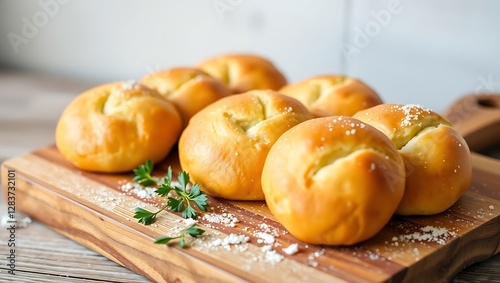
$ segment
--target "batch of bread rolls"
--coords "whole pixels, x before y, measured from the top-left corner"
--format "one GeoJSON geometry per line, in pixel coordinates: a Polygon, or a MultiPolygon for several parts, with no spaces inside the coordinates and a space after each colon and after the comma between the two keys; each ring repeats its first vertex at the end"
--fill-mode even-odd
{"type": "Polygon", "coordinates": [[[350,245],[369,239],[384,227],[393,215],[433,215],[444,211],[454,204],[470,185],[472,172],[469,148],[464,140],[447,120],[434,112],[416,105],[384,104],[375,91],[358,79],[337,75],[324,75],[289,84],[279,70],[269,60],[253,55],[223,55],[203,61],[195,68],[175,68],[146,75],[137,82],[119,82],[102,85],[82,93],[63,112],[56,129],[56,144],[62,155],[75,166],[83,170],[108,173],[130,171],[149,159],[156,163],[163,160],[177,143],[181,167],[208,195],[233,200],[264,200],[278,221],[296,238],[307,243],[331,245],[350,245]]]}

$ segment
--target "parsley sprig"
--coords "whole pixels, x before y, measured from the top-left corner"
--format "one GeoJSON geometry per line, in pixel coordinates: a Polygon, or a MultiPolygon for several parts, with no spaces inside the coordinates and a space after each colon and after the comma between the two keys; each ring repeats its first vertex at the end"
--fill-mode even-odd
{"type": "Polygon", "coordinates": [[[187,218],[196,218],[197,214],[190,202],[194,202],[199,209],[205,212],[208,208],[207,197],[200,189],[200,184],[194,184],[188,191],[188,186],[190,178],[188,173],[183,171],[179,173],[178,178],[179,186],[171,186],[172,178],[172,172],[170,166],[168,169],[167,176],[161,186],[156,191],[159,196],[167,196],[172,191],[176,192],[177,197],[168,196],[167,206],[173,211],[182,212],[182,217],[187,218]]]}
{"type": "Polygon", "coordinates": [[[134,218],[138,219],[138,222],[144,225],[148,225],[155,222],[157,214],[162,211],[168,206],[164,205],[159,210],[155,212],[151,212],[140,207],[136,207],[135,211],[134,218]]]}
{"type": "Polygon", "coordinates": [[[153,171],[154,167],[152,160],[148,160],[143,164],[138,167],[138,168],[133,170],[135,176],[133,179],[134,182],[138,183],[142,186],[147,186],[156,185],[157,181],[156,180],[152,178],[151,173],[153,171]]]}
{"type": "Polygon", "coordinates": [[[190,235],[191,237],[196,238],[204,233],[205,231],[201,229],[196,227],[196,223],[185,229],[181,230],[180,235],[175,237],[164,236],[156,238],[155,243],[158,244],[168,244],[171,240],[178,239],[179,239],[179,246],[182,248],[186,247],[185,246],[185,237],[186,235],[190,235]]]}
{"type": "MultiPolygon", "coordinates": [[[[155,222],[157,214],[169,207],[174,212],[182,212],[182,217],[187,218],[197,218],[197,213],[191,202],[193,202],[201,211],[206,211],[209,206],[207,202],[208,199],[204,192],[201,191],[199,184],[194,184],[189,190],[188,187],[190,178],[188,173],[183,171],[179,173],[178,178],[179,185],[172,185],[172,171],[170,166],[167,172],[167,176],[162,180],[160,187],[155,191],[159,196],[168,197],[167,202],[160,209],[155,212],[152,212],[142,208],[137,207],[135,211],[134,218],[138,219],[138,222],[147,225],[155,222]],[[175,197],[168,194],[173,191],[175,193],[175,197]]],[[[146,169],[151,168],[147,162],[138,169],[141,173],[144,172],[142,168],[146,169]]]]}

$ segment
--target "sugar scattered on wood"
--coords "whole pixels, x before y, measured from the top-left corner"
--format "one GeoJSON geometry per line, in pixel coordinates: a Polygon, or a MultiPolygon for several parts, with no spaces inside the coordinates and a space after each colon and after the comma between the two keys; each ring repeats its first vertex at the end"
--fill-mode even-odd
{"type": "Polygon", "coordinates": [[[202,219],[210,223],[222,224],[223,225],[229,227],[235,227],[239,220],[234,214],[228,213],[219,213],[221,214],[215,213],[208,213],[203,215],[202,219]]]}
{"type": "Polygon", "coordinates": [[[291,244],[287,247],[282,249],[283,251],[284,252],[289,255],[293,255],[298,252],[298,243],[293,243],[295,244],[291,244]]]}
{"type": "Polygon", "coordinates": [[[129,195],[135,195],[140,198],[143,199],[150,199],[154,198],[158,196],[156,192],[157,188],[153,187],[144,187],[137,183],[133,182],[128,182],[126,183],[121,185],[120,188],[121,190],[129,195]]]}
{"type": "Polygon", "coordinates": [[[257,243],[272,244],[276,243],[275,242],[275,238],[273,235],[263,232],[256,232],[255,235],[260,239],[257,239],[257,243]]]}
{"type": "MultiPolygon", "coordinates": [[[[249,237],[245,235],[231,233],[231,234],[224,238],[220,239],[216,239],[211,242],[210,241],[210,246],[215,247],[221,246],[227,250],[231,250],[231,245],[235,246],[236,245],[246,244],[249,240],[249,237]]],[[[240,252],[247,250],[249,248],[246,246],[242,247],[237,247],[237,250],[240,252]]]]}
{"type": "Polygon", "coordinates": [[[309,254],[308,257],[308,264],[314,267],[317,267],[318,265],[318,261],[317,263],[316,259],[324,255],[325,251],[325,249],[320,249],[322,250],[319,250],[309,254]]]}
{"type": "Polygon", "coordinates": [[[265,233],[270,234],[276,237],[279,237],[279,230],[276,228],[269,225],[265,223],[261,223],[257,226],[260,230],[260,231],[265,233]]]}
{"type": "Polygon", "coordinates": [[[284,256],[276,252],[275,250],[270,249],[265,251],[265,260],[266,262],[271,264],[274,265],[280,262],[284,259],[284,256]]]}
{"type": "MultiPolygon", "coordinates": [[[[408,243],[408,242],[412,242],[412,243],[416,241],[421,242],[432,242],[436,243],[440,245],[444,245],[449,238],[456,237],[456,232],[450,231],[446,228],[442,227],[425,226],[419,229],[421,230],[410,234],[405,234],[398,236],[397,240],[408,243]]],[[[395,246],[397,246],[394,240],[395,237],[393,237],[393,241],[395,246]]]]}

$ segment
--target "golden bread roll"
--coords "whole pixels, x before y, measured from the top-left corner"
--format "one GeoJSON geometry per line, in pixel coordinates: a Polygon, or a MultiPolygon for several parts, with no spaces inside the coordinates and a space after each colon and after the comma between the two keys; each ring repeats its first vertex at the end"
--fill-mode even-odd
{"type": "Polygon", "coordinates": [[[192,68],[173,68],[173,69],[152,73],[147,75],[141,79],[140,83],[157,91],[168,100],[173,103],[176,107],[183,121],[183,129],[187,124],[192,116],[205,107],[221,98],[231,94],[228,88],[219,81],[213,78],[204,72],[200,70],[192,68]]]}
{"type": "Polygon", "coordinates": [[[162,160],[168,153],[179,137],[181,129],[181,121],[175,107],[154,90],[137,84],[123,83],[110,83],[90,89],[78,96],[67,106],[59,120],[56,130],[56,143],[59,150],[64,157],[77,167],[84,170],[103,172],[119,172],[132,170],[150,158],[154,163],[162,160]]]}
{"type": "Polygon", "coordinates": [[[181,167],[190,174],[192,181],[200,184],[205,192],[213,196],[234,200],[264,200],[260,179],[263,165],[270,148],[282,133],[299,123],[311,118],[311,115],[303,105],[294,99],[270,90],[256,90],[245,93],[226,97],[210,105],[195,115],[181,135],[178,147],[181,167]]]}
{"type": "Polygon", "coordinates": [[[292,84],[286,86],[280,89],[279,92],[297,99],[302,103],[317,117],[323,117],[339,115],[351,116],[359,111],[382,103],[381,99],[374,90],[359,80],[339,75],[326,75],[311,78],[292,84]]]}
{"type": "Polygon", "coordinates": [[[372,237],[390,220],[404,193],[405,174],[403,161],[397,150],[387,137],[376,129],[353,118],[338,116],[313,119],[300,124],[283,134],[271,148],[264,166],[262,176],[262,186],[268,207],[277,219],[293,236],[302,241],[313,244],[340,245],[351,245],[372,237]]]}
{"type": "Polygon", "coordinates": [[[224,55],[211,58],[199,63],[198,68],[206,72],[213,77],[221,81],[230,88],[233,93],[241,93],[257,89],[266,89],[277,90],[286,84],[286,79],[282,74],[271,62],[264,58],[253,55],[240,55],[224,55]]]}
{"type": "Polygon", "coordinates": [[[439,213],[451,207],[468,188],[471,182],[472,170],[469,147],[465,141],[446,119],[431,111],[416,105],[384,104],[358,112],[354,117],[375,127],[387,135],[398,149],[405,162],[407,176],[405,193],[396,213],[402,215],[430,215],[439,213]]]}

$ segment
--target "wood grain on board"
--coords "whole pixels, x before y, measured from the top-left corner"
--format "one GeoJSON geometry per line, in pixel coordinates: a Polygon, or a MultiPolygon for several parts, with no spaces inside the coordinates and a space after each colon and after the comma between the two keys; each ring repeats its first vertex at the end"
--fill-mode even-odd
{"type": "MultiPolygon", "coordinates": [[[[16,170],[16,208],[66,236],[129,268],[157,282],[236,282],[241,281],[264,282],[382,282],[386,281],[409,282],[442,282],[450,279],[468,265],[491,257],[500,251],[500,171],[490,165],[481,163],[485,157],[473,155],[474,170],[472,186],[453,207],[439,215],[423,217],[394,217],[386,227],[372,239],[354,246],[340,247],[307,245],[296,240],[275,220],[263,202],[240,202],[209,198],[215,213],[230,213],[240,220],[234,227],[220,223],[212,223],[202,218],[198,220],[201,227],[207,231],[201,240],[188,240],[189,249],[181,249],[174,243],[168,246],[153,244],[155,237],[174,234],[184,222],[178,213],[161,212],[155,224],[147,226],[137,223],[133,218],[135,207],[141,206],[154,210],[159,203],[158,199],[142,199],[133,194],[124,192],[121,186],[133,178],[130,174],[114,175],[83,172],[70,165],[59,153],[53,145],[7,161],[2,166],[2,181],[6,182],[7,170],[16,170]],[[273,250],[284,257],[279,263],[268,259],[257,234],[263,231],[265,227],[277,235],[273,250]],[[231,233],[249,236],[248,245],[224,247],[209,245],[219,239],[223,239],[231,233]],[[281,249],[298,242],[299,252],[292,255],[287,254],[281,249]],[[431,229],[436,234],[429,239],[421,236],[431,229]]],[[[163,175],[167,166],[172,166],[175,174],[180,170],[177,155],[175,151],[154,171],[157,176],[163,175]]],[[[499,165],[486,157],[495,166],[499,165]]],[[[3,183],[5,195],[7,186],[3,183]]]]}
{"type": "MultiPolygon", "coordinates": [[[[210,281],[227,282],[243,280],[256,281],[323,281],[380,282],[392,279],[398,281],[413,280],[440,281],[451,278],[465,267],[474,262],[486,259],[500,251],[500,195],[489,193],[500,189],[500,178],[491,178],[487,184],[481,179],[475,179],[471,188],[450,210],[436,216],[395,218],[378,234],[367,242],[351,247],[320,247],[299,243],[299,253],[292,255],[284,254],[281,248],[298,242],[276,222],[263,202],[228,202],[218,199],[211,199],[210,203],[218,213],[226,212],[234,214],[240,221],[233,228],[199,219],[201,225],[211,236],[222,238],[231,233],[244,234],[250,238],[247,251],[227,250],[223,248],[206,248],[193,242],[191,248],[181,249],[174,245],[167,247],[153,244],[154,238],[164,235],[169,235],[182,218],[177,214],[166,212],[159,215],[156,225],[144,226],[133,220],[133,210],[140,205],[153,206],[156,200],[144,201],[133,195],[122,193],[121,184],[132,179],[132,175],[110,175],[81,172],[66,162],[53,145],[5,162],[2,169],[4,175],[8,169],[16,169],[17,179],[16,199],[18,209],[63,234],[121,264],[155,281],[210,281]],[[281,246],[273,248],[285,257],[283,261],[273,264],[266,261],[255,236],[260,223],[265,223],[279,231],[276,240],[281,246]],[[400,236],[411,235],[426,226],[445,229],[456,236],[448,235],[443,243],[422,241],[406,242],[400,236]],[[325,253],[315,258],[314,253],[320,254],[325,253]]],[[[174,172],[180,170],[174,154],[159,167],[157,174],[167,165],[174,165],[174,172]]]]}

